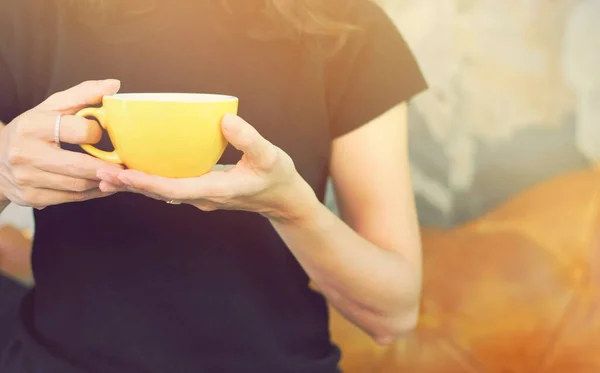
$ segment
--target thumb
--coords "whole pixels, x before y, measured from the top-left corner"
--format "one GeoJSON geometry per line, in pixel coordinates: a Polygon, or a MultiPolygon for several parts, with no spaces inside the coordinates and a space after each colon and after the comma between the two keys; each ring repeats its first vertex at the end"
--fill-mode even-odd
{"type": "Polygon", "coordinates": [[[86,81],[64,91],[58,92],[54,94],[40,104],[37,108],[42,110],[55,111],[65,114],[73,114],[85,107],[101,103],[103,96],[117,93],[120,88],[120,81],[113,79],[106,80],[86,81]]]}
{"type": "Polygon", "coordinates": [[[257,130],[243,119],[235,115],[226,115],[222,121],[222,128],[223,134],[229,143],[234,147],[244,153],[252,164],[261,168],[270,168],[278,158],[278,149],[266,139],[259,134],[257,130]]]}

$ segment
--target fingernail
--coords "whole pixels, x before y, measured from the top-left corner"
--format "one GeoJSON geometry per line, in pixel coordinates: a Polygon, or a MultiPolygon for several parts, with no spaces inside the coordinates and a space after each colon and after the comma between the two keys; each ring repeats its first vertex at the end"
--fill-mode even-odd
{"type": "Polygon", "coordinates": [[[120,89],[121,83],[119,80],[115,79],[108,79],[103,81],[103,84],[106,88],[111,89],[117,90],[120,89]]]}
{"type": "Polygon", "coordinates": [[[104,182],[101,182],[99,186],[100,190],[105,193],[114,193],[118,191],[118,189],[114,186],[108,183],[104,182]]]}
{"type": "Polygon", "coordinates": [[[120,175],[119,174],[118,178],[121,182],[127,185],[131,185],[131,183],[129,179],[126,176],[120,175]]]}
{"type": "Polygon", "coordinates": [[[100,171],[98,171],[96,175],[99,179],[106,181],[112,181],[112,177],[107,173],[100,171]]]}
{"type": "Polygon", "coordinates": [[[222,127],[227,130],[232,128],[235,124],[235,122],[236,116],[232,114],[225,114],[222,120],[222,127]]]}
{"type": "Polygon", "coordinates": [[[106,79],[105,81],[104,79],[104,84],[108,86],[119,85],[121,84],[120,80],[114,79],[106,79]]]}

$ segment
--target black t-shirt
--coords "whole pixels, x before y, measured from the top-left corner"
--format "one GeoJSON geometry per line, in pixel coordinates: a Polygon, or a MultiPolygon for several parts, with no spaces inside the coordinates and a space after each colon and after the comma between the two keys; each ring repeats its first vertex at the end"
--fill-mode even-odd
{"type": "MultiPolygon", "coordinates": [[[[33,257],[36,286],[21,304],[21,328],[4,354],[0,369],[4,373],[205,373],[262,373],[273,372],[336,373],[340,353],[330,340],[326,299],[310,289],[308,277],[268,221],[256,213],[233,211],[203,212],[187,205],[174,206],[133,194],[121,193],[109,198],[46,208],[35,212],[36,228],[33,257]]],[[[241,12],[226,12],[216,0],[158,1],[154,10],[127,12],[128,1],[117,2],[123,11],[103,14],[76,5],[82,1],[50,0],[3,0],[0,4],[0,120],[7,122],[52,94],[88,79],[117,78],[122,81],[122,92],[204,92],[234,95],[240,98],[240,114],[265,136],[292,156],[300,173],[323,200],[328,172],[331,140],[365,123],[425,88],[422,76],[405,42],[382,10],[366,0],[339,1],[355,5],[343,16],[361,26],[333,56],[312,53],[304,40],[250,37],[241,27],[256,16],[251,6],[241,12]]],[[[241,155],[230,146],[220,163],[234,164],[241,155]]],[[[243,0],[246,5],[259,0],[243,0]]],[[[65,149],[79,151],[74,145],[65,149]]]]}
{"type": "Polygon", "coordinates": [[[4,349],[11,340],[13,331],[15,327],[15,313],[17,310],[17,305],[26,293],[27,289],[26,287],[5,276],[0,271],[0,352],[4,349]]]}

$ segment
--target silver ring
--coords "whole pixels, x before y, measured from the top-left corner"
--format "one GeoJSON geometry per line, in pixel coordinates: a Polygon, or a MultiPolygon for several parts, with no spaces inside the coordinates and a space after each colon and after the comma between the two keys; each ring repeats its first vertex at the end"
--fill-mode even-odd
{"type": "Polygon", "coordinates": [[[62,115],[58,115],[56,118],[55,122],[54,131],[54,141],[59,147],[60,145],[60,129],[61,127],[62,115]]]}
{"type": "Polygon", "coordinates": [[[183,203],[180,201],[174,200],[170,200],[165,202],[168,204],[175,205],[179,205],[183,203]]]}

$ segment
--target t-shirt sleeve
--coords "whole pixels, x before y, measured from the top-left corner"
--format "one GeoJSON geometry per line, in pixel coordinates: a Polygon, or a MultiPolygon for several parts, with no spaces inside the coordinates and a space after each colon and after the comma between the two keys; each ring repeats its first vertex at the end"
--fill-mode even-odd
{"type": "Polygon", "coordinates": [[[409,100],[428,87],[415,58],[408,45],[391,19],[380,7],[366,0],[362,0],[357,10],[357,22],[359,30],[353,31],[342,49],[327,62],[327,97],[330,116],[330,136],[335,138],[345,134],[367,123],[398,104],[409,100]]]}

